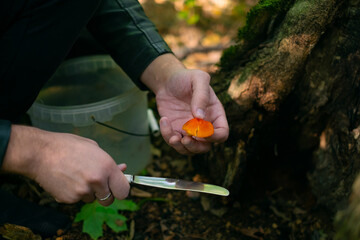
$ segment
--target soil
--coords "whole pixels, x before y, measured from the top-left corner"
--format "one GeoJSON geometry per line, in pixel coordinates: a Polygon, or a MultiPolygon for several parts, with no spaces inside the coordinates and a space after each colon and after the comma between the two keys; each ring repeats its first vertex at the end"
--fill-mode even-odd
{"type": "MultiPolygon", "coordinates": [[[[292,170],[287,167],[275,166],[271,169],[250,165],[239,196],[222,197],[205,194],[198,194],[182,191],[174,191],[136,185],[132,185],[130,199],[137,203],[147,199],[137,212],[121,212],[128,218],[127,223],[130,231],[116,233],[104,224],[103,229],[104,236],[98,239],[170,240],[183,239],[189,240],[204,239],[208,240],[287,239],[330,239],[333,233],[332,222],[329,212],[316,206],[316,202],[309,189],[303,181],[304,176],[296,176],[289,174],[292,170]]],[[[196,164],[191,158],[180,155],[166,145],[160,136],[154,140],[154,153],[152,162],[146,167],[148,175],[159,176],[206,182],[210,182],[205,175],[201,173],[201,169],[197,169],[196,164]]],[[[70,205],[58,204],[35,183],[21,177],[5,175],[1,187],[9,189],[17,195],[42,205],[53,207],[67,214],[73,219],[84,203],[70,205]]],[[[57,235],[46,239],[50,240],[91,239],[89,235],[82,232],[82,223],[72,223],[71,229],[59,230],[57,235]]],[[[30,237],[25,239],[36,239],[28,229],[30,237]]],[[[22,234],[22,238],[10,238],[13,239],[24,239],[22,234]]]]}

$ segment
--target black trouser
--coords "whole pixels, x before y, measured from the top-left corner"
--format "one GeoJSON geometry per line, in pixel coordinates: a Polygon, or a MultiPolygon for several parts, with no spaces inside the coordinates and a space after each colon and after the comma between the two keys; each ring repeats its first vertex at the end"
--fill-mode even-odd
{"type": "Polygon", "coordinates": [[[23,113],[30,107],[44,83],[49,79],[66,56],[83,28],[84,28],[100,4],[100,0],[0,0],[0,115],[0,119],[2,118],[14,120],[23,113]]]}

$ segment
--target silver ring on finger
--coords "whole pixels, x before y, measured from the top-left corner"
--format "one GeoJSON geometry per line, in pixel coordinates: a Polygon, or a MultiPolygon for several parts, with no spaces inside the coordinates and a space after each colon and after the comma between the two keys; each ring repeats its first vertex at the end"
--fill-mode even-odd
{"type": "Polygon", "coordinates": [[[112,193],[110,191],[105,197],[97,199],[100,201],[105,201],[111,197],[112,193]]]}

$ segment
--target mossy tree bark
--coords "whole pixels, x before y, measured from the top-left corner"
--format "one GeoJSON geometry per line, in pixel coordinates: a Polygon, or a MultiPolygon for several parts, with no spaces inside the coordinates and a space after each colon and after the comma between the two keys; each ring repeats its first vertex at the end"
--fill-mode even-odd
{"type": "Polygon", "coordinates": [[[224,144],[216,146],[207,157],[208,170],[215,181],[229,188],[233,194],[239,191],[242,177],[248,165],[254,162],[259,163],[258,168],[263,168],[267,162],[290,162],[294,167],[307,170],[307,180],[317,198],[317,202],[332,209],[338,209],[345,206],[355,177],[360,168],[360,9],[360,0],[262,0],[249,14],[246,28],[240,30],[238,43],[224,52],[220,65],[220,71],[213,76],[213,86],[224,105],[228,117],[231,133],[228,141],[224,144]]]}

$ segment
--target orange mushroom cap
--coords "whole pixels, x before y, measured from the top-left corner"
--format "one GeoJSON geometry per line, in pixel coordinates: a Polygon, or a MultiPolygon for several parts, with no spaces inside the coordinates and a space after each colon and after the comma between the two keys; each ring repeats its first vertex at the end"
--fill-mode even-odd
{"type": "Polygon", "coordinates": [[[197,118],[193,118],[185,123],[182,128],[188,134],[192,136],[194,136],[202,138],[208,137],[214,134],[214,129],[212,123],[208,121],[201,119],[197,118]]]}

